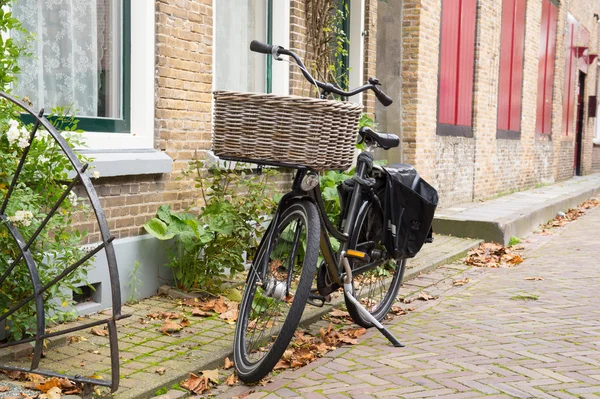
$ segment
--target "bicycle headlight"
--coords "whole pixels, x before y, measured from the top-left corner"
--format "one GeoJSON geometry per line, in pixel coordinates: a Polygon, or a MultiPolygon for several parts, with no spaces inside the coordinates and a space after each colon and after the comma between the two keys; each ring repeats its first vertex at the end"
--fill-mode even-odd
{"type": "Polygon", "coordinates": [[[319,185],[319,178],[317,174],[315,173],[310,172],[303,178],[300,188],[304,191],[309,191],[313,189],[318,185],[319,185]]]}

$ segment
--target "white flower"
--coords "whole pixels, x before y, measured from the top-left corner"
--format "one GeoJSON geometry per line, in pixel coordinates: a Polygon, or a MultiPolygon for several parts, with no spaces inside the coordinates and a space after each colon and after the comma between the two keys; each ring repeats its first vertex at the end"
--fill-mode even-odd
{"type": "Polygon", "coordinates": [[[77,203],[78,197],[76,193],[72,192],[70,192],[68,196],[69,201],[73,206],[77,205],[77,203]]]}
{"type": "Polygon", "coordinates": [[[16,212],[14,216],[10,216],[9,215],[8,220],[16,224],[20,224],[24,226],[28,226],[31,225],[31,221],[33,218],[33,214],[31,213],[33,212],[20,210],[16,212]]]}
{"type": "Polygon", "coordinates": [[[25,148],[29,146],[29,141],[26,137],[22,136],[18,138],[17,146],[20,148],[25,148]]]}
{"type": "Polygon", "coordinates": [[[9,124],[10,126],[6,134],[10,145],[14,144],[16,141],[18,148],[25,148],[29,146],[29,135],[27,131],[24,127],[20,127],[19,122],[15,120],[10,120],[9,124]]]}
{"type": "Polygon", "coordinates": [[[91,176],[95,179],[96,179],[100,178],[100,174],[99,171],[95,170],[91,172],[91,176]]]}

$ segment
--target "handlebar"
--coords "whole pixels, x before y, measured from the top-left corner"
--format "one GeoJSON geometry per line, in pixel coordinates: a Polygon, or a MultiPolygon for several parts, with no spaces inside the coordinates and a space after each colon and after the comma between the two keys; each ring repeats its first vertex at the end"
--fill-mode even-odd
{"type": "Polygon", "coordinates": [[[375,78],[369,78],[368,83],[364,85],[349,91],[344,91],[330,83],[321,82],[313,78],[297,54],[280,46],[266,44],[254,39],[250,44],[250,51],[274,56],[274,58],[280,60],[279,55],[286,55],[293,58],[298,65],[304,77],[310,82],[314,84],[322,90],[324,95],[331,93],[346,97],[350,97],[370,89],[371,89],[381,104],[387,107],[393,103],[393,100],[381,90],[379,81],[375,78]]]}

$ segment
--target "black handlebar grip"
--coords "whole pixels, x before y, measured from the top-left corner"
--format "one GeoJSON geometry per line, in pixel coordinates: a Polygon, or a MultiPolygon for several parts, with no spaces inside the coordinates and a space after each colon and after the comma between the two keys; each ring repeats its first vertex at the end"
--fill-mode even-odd
{"type": "Polygon", "coordinates": [[[272,52],[273,46],[256,40],[253,40],[250,44],[250,50],[254,52],[266,54],[272,54],[272,52]]]}
{"type": "Polygon", "coordinates": [[[393,100],[378,87],[374,85],[373,90],[376,96],[380,103],[386,107],[392,104],[393,100]]]}

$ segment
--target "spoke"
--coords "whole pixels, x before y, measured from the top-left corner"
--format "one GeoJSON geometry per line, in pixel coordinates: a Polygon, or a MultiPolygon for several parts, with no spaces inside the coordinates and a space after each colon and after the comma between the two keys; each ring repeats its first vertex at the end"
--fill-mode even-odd
{"type": "MultiPolygon", "coordinates": [[[[79,173],[73,180],[62,195],[55,204],[44,220],[25,245],[24,250],[28,250],[52,217],[53,217],[56,211],[60,206],[64,200],[72,190],[76,184],[81,181],[79,173]]],[[[17,264],[23,257],[22,253],[19,253],[17,257],[6,271],[0,278],[0,284],[2,284],[9,274],[10,274],[17,264]]],[[[83,174],[88,167],[88,164],[85,164],[80,171],[83,174]]]]}
{"type": "Polygon", "coordinates": [[[115,237],[111,237],[106,244],[102,243],[83,257],[83,258],[64,270],[52,280],[40,288],[39,292],[35,292],[28,297],[24,299],[0,317],[0,322],[4,321],[8,317],[16,311],[27,303],[34,299],[37,295],[41,295],[52,286],[79,267],[87,261],[104,248],[107,243],[113,241],[115,237]]]}

